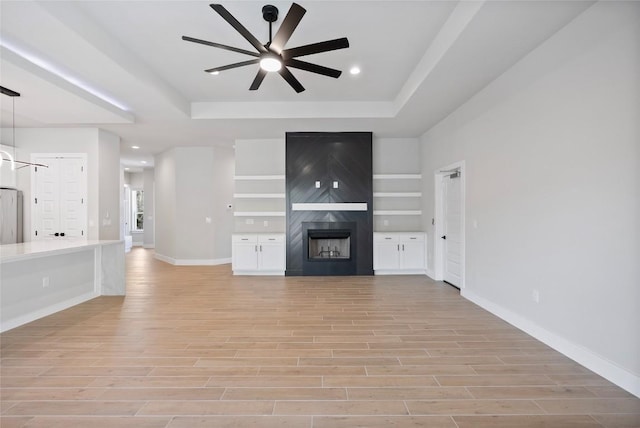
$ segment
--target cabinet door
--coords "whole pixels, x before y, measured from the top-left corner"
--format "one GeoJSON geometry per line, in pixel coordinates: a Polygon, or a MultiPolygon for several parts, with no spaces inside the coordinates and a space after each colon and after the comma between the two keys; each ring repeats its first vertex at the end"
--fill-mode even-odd
{"type": "Polygon", "coordinates": [[[401,268],[404,269],[424,269],[425,263],[425,255],[424,242],[420,241],[402,241],[400,245],[402,255],[401,268]]]}
{"type": "Polygon", "coordinates": [[[258,270],[258,260],[257,243],[246,243],[234,242],[232,246],[232,271],[254,270],[258,270]]]}
{"type": "Polygon", "coordinates": [[[285,248],[284,243],[280,243],[274,244],[266,243],[264,244],[259,244],[259,257],[260,261],[259,266],[260,270],[271,271],[285,271],[285,248]]]}
{"type": "Polygon", "coordinates": [[[400,253],[398,250],[400,244],[396,242],[388,242],[380,241],[374,243],[374,270],[380,270],[399,269],[399,261],[400,253]]]}

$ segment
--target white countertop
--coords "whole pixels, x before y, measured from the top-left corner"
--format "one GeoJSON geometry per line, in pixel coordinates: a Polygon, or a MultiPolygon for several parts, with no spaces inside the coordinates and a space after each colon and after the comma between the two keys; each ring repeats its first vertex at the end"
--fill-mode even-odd
{"type": "Polygon", "coordinates": [[[85,250],[103,245],[109,245],[121,243],[124,245],[124,241],[120,240],[97,240],[75,239],[47,239],[43,240],[15,244],[8,244],[0,245],[0,263],[43,257],[49,255],[70,253],[85,250]]]}

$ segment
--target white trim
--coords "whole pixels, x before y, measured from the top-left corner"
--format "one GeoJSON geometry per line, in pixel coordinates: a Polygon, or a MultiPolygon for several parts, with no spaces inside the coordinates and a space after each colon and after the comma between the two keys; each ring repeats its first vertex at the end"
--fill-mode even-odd
{"type": "Polygon", "coordinates": [[[496,316],[502,319],[585,367],[640,398],[640,377],[630,372],[601,356],[582,346],[572,342],[503,307],[488,300],[468,290],[461,290],[461,296],[474,303],[496,316]]]}
{"type": "Polygon", "coordinates": [[[373,215],[376,216],[381,216],[385,215],[390,216],[417,216],[422,215],[422,211],[420,210],[374,210],[373,215]]]}
{"type": "Polygon", "coordinates": [[[381,270],[374,270],[374,275],[426,275],[426,271],[423,269],[385,269],[381,270]]]}
{"type": "Polygon", "coordinates": [[[269,212],[255,211],[257,212],[234,212],[234,216],[237,217],[285,217],[286,215],[287,214],[283,211],[269,212]]]}
{"type": "Polygon", "coordinates": [[[283,180],[285,179],[285,175],[236,175],[235,177],[234,175],[234,180],[254,180],[258,181],[269,180],[283,180]]]}
{"type": "Polygon", "coordinates": [[[148,249],[153,249],[155,248],[155,244],[145,244],[144,243],[143,248],[148,249]]]}
{"type": "MultiPolygon", "coordinates": [[[[4,321],[0,327],[0,333],[4,332],[39,319],[69,308],[100,296],[100,294],[95,291],[85,293],[81,295],[29,313],[4,321]]],[[[94,274],[94,280],[98,273],[94,274]]],[[[97,283],[95,287],[99,287],[99,283],[97,283]]],[[[96,271],[101,270],[98,267],[96,271]]]]}
{"type": "Polygon", "coordinates": [[[444,177],[449,175],[448,171],[459,169],[460,173],[461,196],[461,266],[461,282],[458,287],[462,290],[465,286],[466,280],[466,208],[465,204],[466,196],[466,177],[465,162],[464,160],[436,169],[434,173],[435,199],[434,209],[435,213],[434,237],[433,238],[434,242],[433,246],[434,252],[434,275],[432,278],[436,280],[443,280],[444,248],[443,242],[441,238],[444,227],[444,217],[443,182],[444,177]]]}
{"type": "Polygon", "coordinates": [[[422,179],[422,174],[373,174],[373,179],[405,179],[403,180],[412,179],[422,179]]]}
{"type": "Polygon", "coordinates": [[[374,192],[373,195],[375,197],[388,197],[395,198],[410,197],[408,198],[417,197],[421,197],[423,193],[419,192],[374,192]]]}
{"type": "Polygon", "coordinates": [[[176,259],[156,253],[155,258],[159,260],[173,265],[180,266],[210,266],[226,264],[231,264],[231,258],[211,259],[176,259]]]}
{"type": "Polygon", "coordinates": [[[292,203],[291,211],[368,211],[368,203],[292,203]]]}
{"type": "Polygon", "coordinates": [[[237,199],[263,199],[261,198],[268,199],[284,199],[286,194],[282,193],[236,193],[232,196],[237,199]]]}
{"type": "Polygon", "coordinates": [[[426,268],[425,273],[430,279],[435,280],[435,274],[433,270],[434,269],[427,269],[426,268]]]}
{"type": "Polygon", "coordinates": [[[253,270],[234,270],[233,273],[234,276],[284,276],[286,272],[282,271],[275,271],[253,270]]]}

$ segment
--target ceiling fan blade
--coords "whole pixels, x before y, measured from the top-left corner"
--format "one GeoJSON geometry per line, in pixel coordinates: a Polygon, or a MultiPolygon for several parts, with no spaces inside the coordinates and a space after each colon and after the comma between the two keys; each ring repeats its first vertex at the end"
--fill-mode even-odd
{"type": "Polygon", "coordinates": [[[278,72],[289,84],[297,93],[299,93],[305,90],[305,89],[300,83],[293,75],[288,69],[286,66],[281,68],[278,72]]]}
{"type": "Polygon", "coordinates": [[[267,73],[264,69],[260,68],[254,80],[249,89],[250,90],[256,90],[259,88],[267,73]]]}
{"type": "Polygon", "coordinates": [[[337,78],[343,73],[339,70],[334,69],[294,59],[289,59],[285,61],[285,65],[288,66],[299,69],[319,74],[335,78],[337,78]]]}
{"type": "Polygon", "coordinates": [[[276,53],[280,54],[304,15],[307,11],[302,7],[295,3],[293,3],[275,35],[270,45],[270,49],[276,53]]]}
{"type": "Polygon", "coordinates": [[[256,59],[254,60],[250,60],[241,62],[213,68],[205,70],[205,72],[210,73],[222,71],[226,70],[245,66],[259,63],[260,59],[256,59]]]}
{"type": "Polygon", "coordinates": [[[255,48],[261,53],[266,53],[267,49],[232,15],[220,4],[211,4],[210,7],[212,8],[249,42],[255,48]]]}
{"type": "Polygon", "coordinates": [[[213,42],[203,40],[194,38],[187,36],[182,36],[182,40],[201,44],[231,51],[257,57],[260,55],[258,53],[242,49],[213,42]]]}
{"type": "Polygon", "coordinates": [[[284,60],[291,58],[324,52],[341,49],[350,47],[347,37],[343,38],[325,41],[288,49],[282,51],[282,56],[284,60]]]}

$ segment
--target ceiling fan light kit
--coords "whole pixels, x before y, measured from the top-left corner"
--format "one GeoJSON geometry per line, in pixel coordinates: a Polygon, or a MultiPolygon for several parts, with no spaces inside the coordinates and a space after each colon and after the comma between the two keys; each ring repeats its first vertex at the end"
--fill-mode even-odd
{"type": "Polygon", "coordinates": [[[295,59],[298,57],[341,49],[350,47],[347,37],[300,46],[288,49],[283,49],[306,12],[304,8],[297,4],[293,3],[275,35],[272,38],[272,25],[278,18],[278,8],[272,5],[265,5],[262,9],[263,19],[269,23],[269,43],[263,44],[259,41],[236,19],[221,4],[211,4],[210,7],[215,11],[248,41],[255,48],[257,52],[252,51],[186,36],[182,36],[183,40],[243,54],[254,57],[254,59],[208,69],[204,71],[216,75],[222,71],[255,64],[259,64],[260,68],[249,90],[257,90],[268,72],[278,72],[296,92],[300,93],[305,90],[301,83],[294,77],[288,67],[295,68],[330,77],[337,78],[341,75],[342,71],[295,59]]]}

